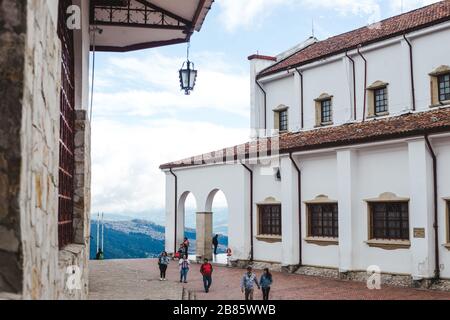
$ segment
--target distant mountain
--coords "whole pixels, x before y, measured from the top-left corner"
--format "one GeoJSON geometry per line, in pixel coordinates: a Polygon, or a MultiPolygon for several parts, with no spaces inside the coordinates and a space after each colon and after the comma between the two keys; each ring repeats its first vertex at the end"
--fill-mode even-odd
{"type": "MultiPolygon", "coordinates": [[[[165,227],[146,220],[135,219],[126,221],[105,221],[104,226],[104,251],[105,259],[124,259],[147,258],[152,258],[156,257],[164,250],[165,232],[165,227]]],[[[90,258],[95,259],[97,243],[97,224],[95,219],[91,224],[91,237],[90,258]]],[[[186,229],[185,234],[189,239],[191,244],[190,249],[191,253],[195,252],[195,241],[196,237],[194,229],[186,229]]],[[[228,240],[227,236],[223,235],[219,237],[219,252],[225,252],[228,244],[228,240]]]]}

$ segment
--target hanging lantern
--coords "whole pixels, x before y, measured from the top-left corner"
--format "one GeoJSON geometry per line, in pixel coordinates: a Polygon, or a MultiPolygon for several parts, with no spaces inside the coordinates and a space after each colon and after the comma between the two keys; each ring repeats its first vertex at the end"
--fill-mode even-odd
{"type": "Polygon", "coordinates": [[[192,90],[194,89],[198,72],[195,69],[194,63],[192,63],[189,59],[189,55],[190,43],[188,43],[187,52],[187,61],[183,63],[182,67],[179,71],[179,75],[181,90],[184,90],[186,95],[189,95],[192,90]]]}
{"type": "Polygon", "coordinates": [[[188,60],[184,62],[182,67],[179,72],[180,81],[181,89],[184,90],[186,95],[189,95],[192,90],[194,89],[197,76],[197,70],[194,69],[194,64],[188,60]]]}

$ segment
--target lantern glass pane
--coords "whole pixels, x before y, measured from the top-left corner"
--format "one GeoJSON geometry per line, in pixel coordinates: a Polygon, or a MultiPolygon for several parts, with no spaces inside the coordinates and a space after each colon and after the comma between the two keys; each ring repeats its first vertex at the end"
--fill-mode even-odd
{"type": "Polygon", "coordinates": [[[190,88],[194,88],[197,75],[197,71],[195,70],[191,70],[190,73],[190,79],[189,79],[190,81],[189,86],[190,88]]]}
{"type": "Polygon", "coordinates": [[[189,75],[188,70],[184,69],[185,70],[181,70],[181,77],[183,89],[187,88],[189,84],[189,75]]]}

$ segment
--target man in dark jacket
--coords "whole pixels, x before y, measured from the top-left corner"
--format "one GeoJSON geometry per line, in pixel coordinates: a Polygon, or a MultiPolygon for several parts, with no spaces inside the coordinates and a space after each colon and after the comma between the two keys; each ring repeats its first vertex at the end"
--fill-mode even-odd
{"type": "Polygon", "coordinates": [[[214,251],[214,255],[217,255],[217,251],[218,245],[219,244],[218,239],[219,235],[217,234],[213,237],[212,244],[213,242],[214,251]]]}
{"type": "Polygon", "coordinates": [[[208,293],[212,283],[212,277],[213,267],[210,262],[205,257],[204,262],[201,266],[200,271],[203,277],[203,281],[205,292],[208,293]]]}

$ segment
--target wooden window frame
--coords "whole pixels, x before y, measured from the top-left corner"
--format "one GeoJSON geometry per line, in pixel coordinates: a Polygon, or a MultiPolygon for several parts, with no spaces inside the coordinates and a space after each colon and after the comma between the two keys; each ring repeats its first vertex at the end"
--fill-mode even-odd
{"type": "Polygon", "coordinates": [[[330,239],[339,240],[339,211],[338,202],[334,202],[330,201],[331,202],[312,202],[306,203],[307,213],[307,240],[317,239],[327,239],[332,240],[330,239]],[[331,222],[332,224],[331,228],[333,233],[330,235],[325,235],[323,232],[323,212],[322,215],[322,234],[318,235],[313,233],[313,225],[312,221],[314,220],[312,216],[313,214],[313,206],[321,206],[323,211],[323,206],[335,206],[337,212],[332,212],[331,222]],[[336,217],[333,216],[336,215],[336,217]]]}
{"type": "Polygon", "coordinates": [[[332,100],[330,97],[329,99],[325,99],[321,101],[320,102],[320,121],[321,125],[326,125],[333,122],[333,117],[332,100]],[[324,108],[326,107],[330,108],[329,109],[327,113],[328,113],[327,119],[324,118],[324,108]],[[326,106],[325,107],[325,103],[328,103],[328,105],[326,106]]]}
{"type": "Polygon", "coordinates": [[[288,110],[286,109],[284,110],[282,110],[278,111],[279,115],[279,130],[280,132],[284,132],[288,131],[288,110]]]}
{"type": "Polygon", "coordinates": [[[368,118],[374,118],[384,116],[389,116],[389,84],[385,82],[381,81],[376,81],[366,89],[367,93],[368,101],[367,109],[368,111],[368,118]],[[386,110],[382,111],[377,111],[377,91],[385,89],[385,92],[386,110]]]}
{"type": "Polygon", "coordinates": [[[430,107],[432,108],[450,104],[450,97],[446,100],[442,100],[441,94],[440,81],[441,77],[450,76],[450,66],[446,65],[442,65],[429,74],[430,78],[430,91],[431,103],[430,107]]]}
{"type": "Polygon", "coordinates": [[[289,109],[288,107],[284,105],[280,105],[280,106],[273,110],[274,114],[274,128],[275,130],[279,130],[280,133],[287,132],[289,129],[289,109]],[[285,119],[286,124],[285,128],[282,127],[282,123],[283,119],[282,118],[282,114],[283,114],[287,115],[285,116],[286,120],[285,119]]]}
{"type": "Polygon", "coordinates": [[[379,88],[373,89],[373,96],[374,102],[373,100],[374,106],[374,112],[375,116],[380,116],[384,115],[389,112],[388,93],[387,86],[384,86],[379,88]],[[379,101],[383,101],[383,105],[384,109],[382,110],[378,110],[379,107],[378,102],[381,102],[379,101]],[[383,95],[383,99],[378,100],[379,95],[383,95]],[[378,93],[383,90],[384,91],[380,94],[378,93]]]}
{"type": "Polygon", "coordinates": [[[444,88],[450,90],[450,77],[450,73],[445,73],[437,76],[438,92],[438,101],[441,103],[445,102],[450,100],[450,93],[442,93],[441,90],[442,90],[441,86],[441,82],[447,83],[447,81],[449,84],[449,86],[444,88]],[[448,80],[442,80],[444,77],[448,77],[448,80]]]}
{"type": "MultiPolygon", "coordinates": [[[[258,210],[258,234],[257,232],[258,237],[273,237],[278,238],[282,237],[282,208],[281,203],[266,203],[262,204],[258,204],[257,206],[258,210]],[[273,232],[273,228],[277,228],[277,226],[272,224],[274,218],[270,216],[270,222],[269,226],[265,226],[263,225],[265,220],[266,220],[262,215],[264,214],[263,210],[269,207],[277,207],[279,212],[279,233],[275,232],[273,232]],[[265,232],[267,227],[269,230],[269,232],[265,232]]],[[[271,211],[271,215],[273,214],[271,211]]]]}
{"type": "Polygon", "coordinates": [[[445,207],[446,225],[446,242],[444,245],[446,248],[450,250],[450,198],[446,198],[444,199],[445,203],[445,207]]]}
{"type": "MultiPolygon", "coordinates": [[[[390,242],[388,241],[395,242],[409,242],[411,237],[410,230],[410,218],[409,201],[402,200],[394,201],[383,201],[368,201],[368,212],[369,234],[369,241],[383,241],[390,242]],[[400,227],[400,233],[401,233],[400,237],[375,237],[374,216],[374,205],[406,205],[407,213],[407,223],[408,225],[406,229],[406,237],[403,237],[403,226],[400,227]]],[[[385,218],[387,224],[389,223],[389,219],[385,218]]],[[[400,217],[400,223],[404,222],[400,217]]],[[[384,228],[388,230],[386,232],[388,232],[390,228],[384,228]]]]}

